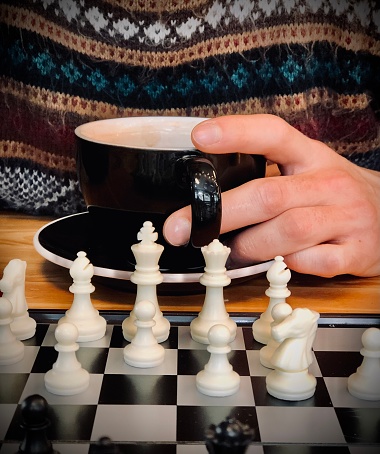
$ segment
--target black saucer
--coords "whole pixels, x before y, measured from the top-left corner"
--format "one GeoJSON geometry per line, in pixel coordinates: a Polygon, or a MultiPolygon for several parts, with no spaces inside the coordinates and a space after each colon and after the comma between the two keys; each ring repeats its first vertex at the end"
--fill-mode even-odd
{"type": "MultiPolygon", "coordinates": [[[[90,228],[88,211],[58,219],[47,224],[38,230],[34,237],[34,246],[38,253],[49,261],[65,268],[70,268],[79,251],[85,251],[94,268],[94,276],[104,278],[104,283],[121,288],[130,289],[132,286],[129,281],[131,274],[134,270],[134,264],[126,260],[125,252],[118,248],[106,249],[100,240],[94,243],[89,234],[90,228]]],[[[193,284],[198,282],[203,270],[177,273],[161,270],[163,277],[163,283],[159,287],[184,293],[190,289],[192,293],[197,290],[193,284]],[[183,284],[191,284],[189,287],[183,284]]],[[[227,273],[234,283],[239,282],[257,274],[267,271],[272,262],[270,261],[248,267],[228,270],[227,273]]],[[[204,288],[199,284],[198,291],[204,288]]]]}

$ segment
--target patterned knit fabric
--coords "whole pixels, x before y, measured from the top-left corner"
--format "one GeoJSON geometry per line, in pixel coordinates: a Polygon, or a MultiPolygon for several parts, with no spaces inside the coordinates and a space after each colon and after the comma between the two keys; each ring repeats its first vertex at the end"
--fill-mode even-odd
{"type": "Polygon", "coordinates": [[[379,120],[380,86],[380,7],[377,1],[365,0],[33,0],[7,0],[0,3],[0,209],[11,209],[37,214],[63,215],[85,210],[78,185],[76,173],[74,128],[79,124],[98,119],[140,115],[218,116],[229,114],[271,113],[280,116],[308,136],[322,141],[360,166],[380,170],[380,133],[379,120]]]}

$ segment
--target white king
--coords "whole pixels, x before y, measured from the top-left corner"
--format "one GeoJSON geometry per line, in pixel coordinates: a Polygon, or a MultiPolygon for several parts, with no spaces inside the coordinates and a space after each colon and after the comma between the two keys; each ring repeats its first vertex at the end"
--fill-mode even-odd
{"type": "Polygon", "coordinates": [[[163,277],[159,270],[159,260],[164,248],[162,245],[156,243],[159,234],[155,230],[151,221],[145,221],[143,225],[138,233],[137,238],[140,242],[131,246],[136,262],[135,269],[130,278],[131,282],[138,284],[159,284],[163,281],[163,277]]]}

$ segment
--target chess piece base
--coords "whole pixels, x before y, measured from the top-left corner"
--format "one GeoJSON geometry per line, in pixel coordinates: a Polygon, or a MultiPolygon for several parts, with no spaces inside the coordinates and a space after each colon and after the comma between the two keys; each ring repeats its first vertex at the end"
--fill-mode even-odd
{"type": "Polygon", "coordinates": [[[106,320],[99,315],[89,319],[79,320],[75,320],[67,313],[59,320],[58,324],[65,323],[69,323],[73,324],[77,327],[79,335],[77,341],[78,342],[89,342],[93,341],[98,340],[104,337],[106,330],[106,320]]]}
{"type": "Polygon", "coordinates": [[[31,338],[35,335],[36,327],[36,321],[29,316],[29,314],[24,314],[23,316],[15,316],[11,324],[11,330],[18,340],[26,340],[31,338]]]}
{"type": "Polygon", "coordinates": [[[275,350],[275,349],[268,345],[266,345],[260,349],[259,356],[261,365],[265,367],[270,369],[274,369],[274,367],[272,364],[271,359],[275,350]]]}
{"type": "Polygon", "coordinates": [[[316,380],[314,376],[309,373],[307,369],[305,371],[295,372],[286,372],[278,370],[274,370],[268,374],[266,378],[267,392],[274,397],[280,399],[290,401],[299,401],[308,399],[314,395],[316,386],[316,380]]]}
{"type": "Polygon", "coordinates": [[[258,342],[265,345],[267,344],[271,336],[271,328],[270,323],[274,320],[270,319],[267,321],[260,318],[253,323],[252,327],[252,331],[254,339],[258,342]]]}
{"type": "Polygon", "coordinates": [[[163,363],[165,356],[165,352],[164,348],[160,345],[156,344],[157,345],[148,346],[144,349],[140,348],[136,348],[133,344],[128,344],[124,349],[123,356],[126,363],[131,366],[139,368],[147,368],[156,367],[163,363]]]}
{"type": "Polygon", "coordinates": [[[22,360],[24,356],[24,345],[20,340],[20,344],[16,341],[10,346],[8,343],[0,346],[0,366],[2,366],[14,364],[22,360]]]}
{"type": "Polygon", "coordinates": [[[201,370],[197,375],[196,378],[196,386],[199,392],[208,396],[217,397],[222,397],[229,396],[235,394],[239,390],[240,384],[240,377],[235,371],[231,371],[230,373],[217,376],[212,375],[205,370],[201,370]]]}
{"type": "Polygon", "coordinates": [[[371,377],[361,376],[357,372],[348,377],[348,390],[352,396],[359,398],[359,399],[373,401],[380,400],[380,375],[371,377]]]}
{"type": "Polygon", "coordinates": [[[62,395],[66,396],[78,394],[84,391],[88,388],[90,376],[88,372],[84,369],[79,369],[76,371],[71,371],[66,374],[62,372],[57,373],[53,368],[46,373],[44,377],[45,385],[46,389],[50,392],[57,395],[62,395]]]}

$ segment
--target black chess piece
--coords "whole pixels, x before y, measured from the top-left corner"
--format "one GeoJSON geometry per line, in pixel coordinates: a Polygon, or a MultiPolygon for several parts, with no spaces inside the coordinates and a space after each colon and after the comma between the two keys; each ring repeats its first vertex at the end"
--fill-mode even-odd
{"type": "Polygon", "coordinates": [[[211,454],[241,454],[245,453],[251,440],[254,438],[254,430],[247,425],[243,424],[235,418],[228,417],[217,426],[212,425],[207,429],[205,434],[206,438],[206,445],[207,451],[211,454]]]}
{"type": "Polygon", "coordinates": [[[99,439],[95,445],[91,445],[89,453],[92,454],[120,454],[121,452],[118,447],[119,446],[115,445],[109,437],[104,436],[104,437],[99,438],[99,439]]]}
{"type": "Polygon", "coordinates": [[[47,419],[48,406],[47,400],[40,395],[36,394],[28,397],[21,403],[21,411],[22,419],[21,428],[25,430],[24,438],[20,444],[18,454],[60,454],[52,448],[52,444],[47,437],[46,430],[50,424],[48,417],[47,419]]]}

